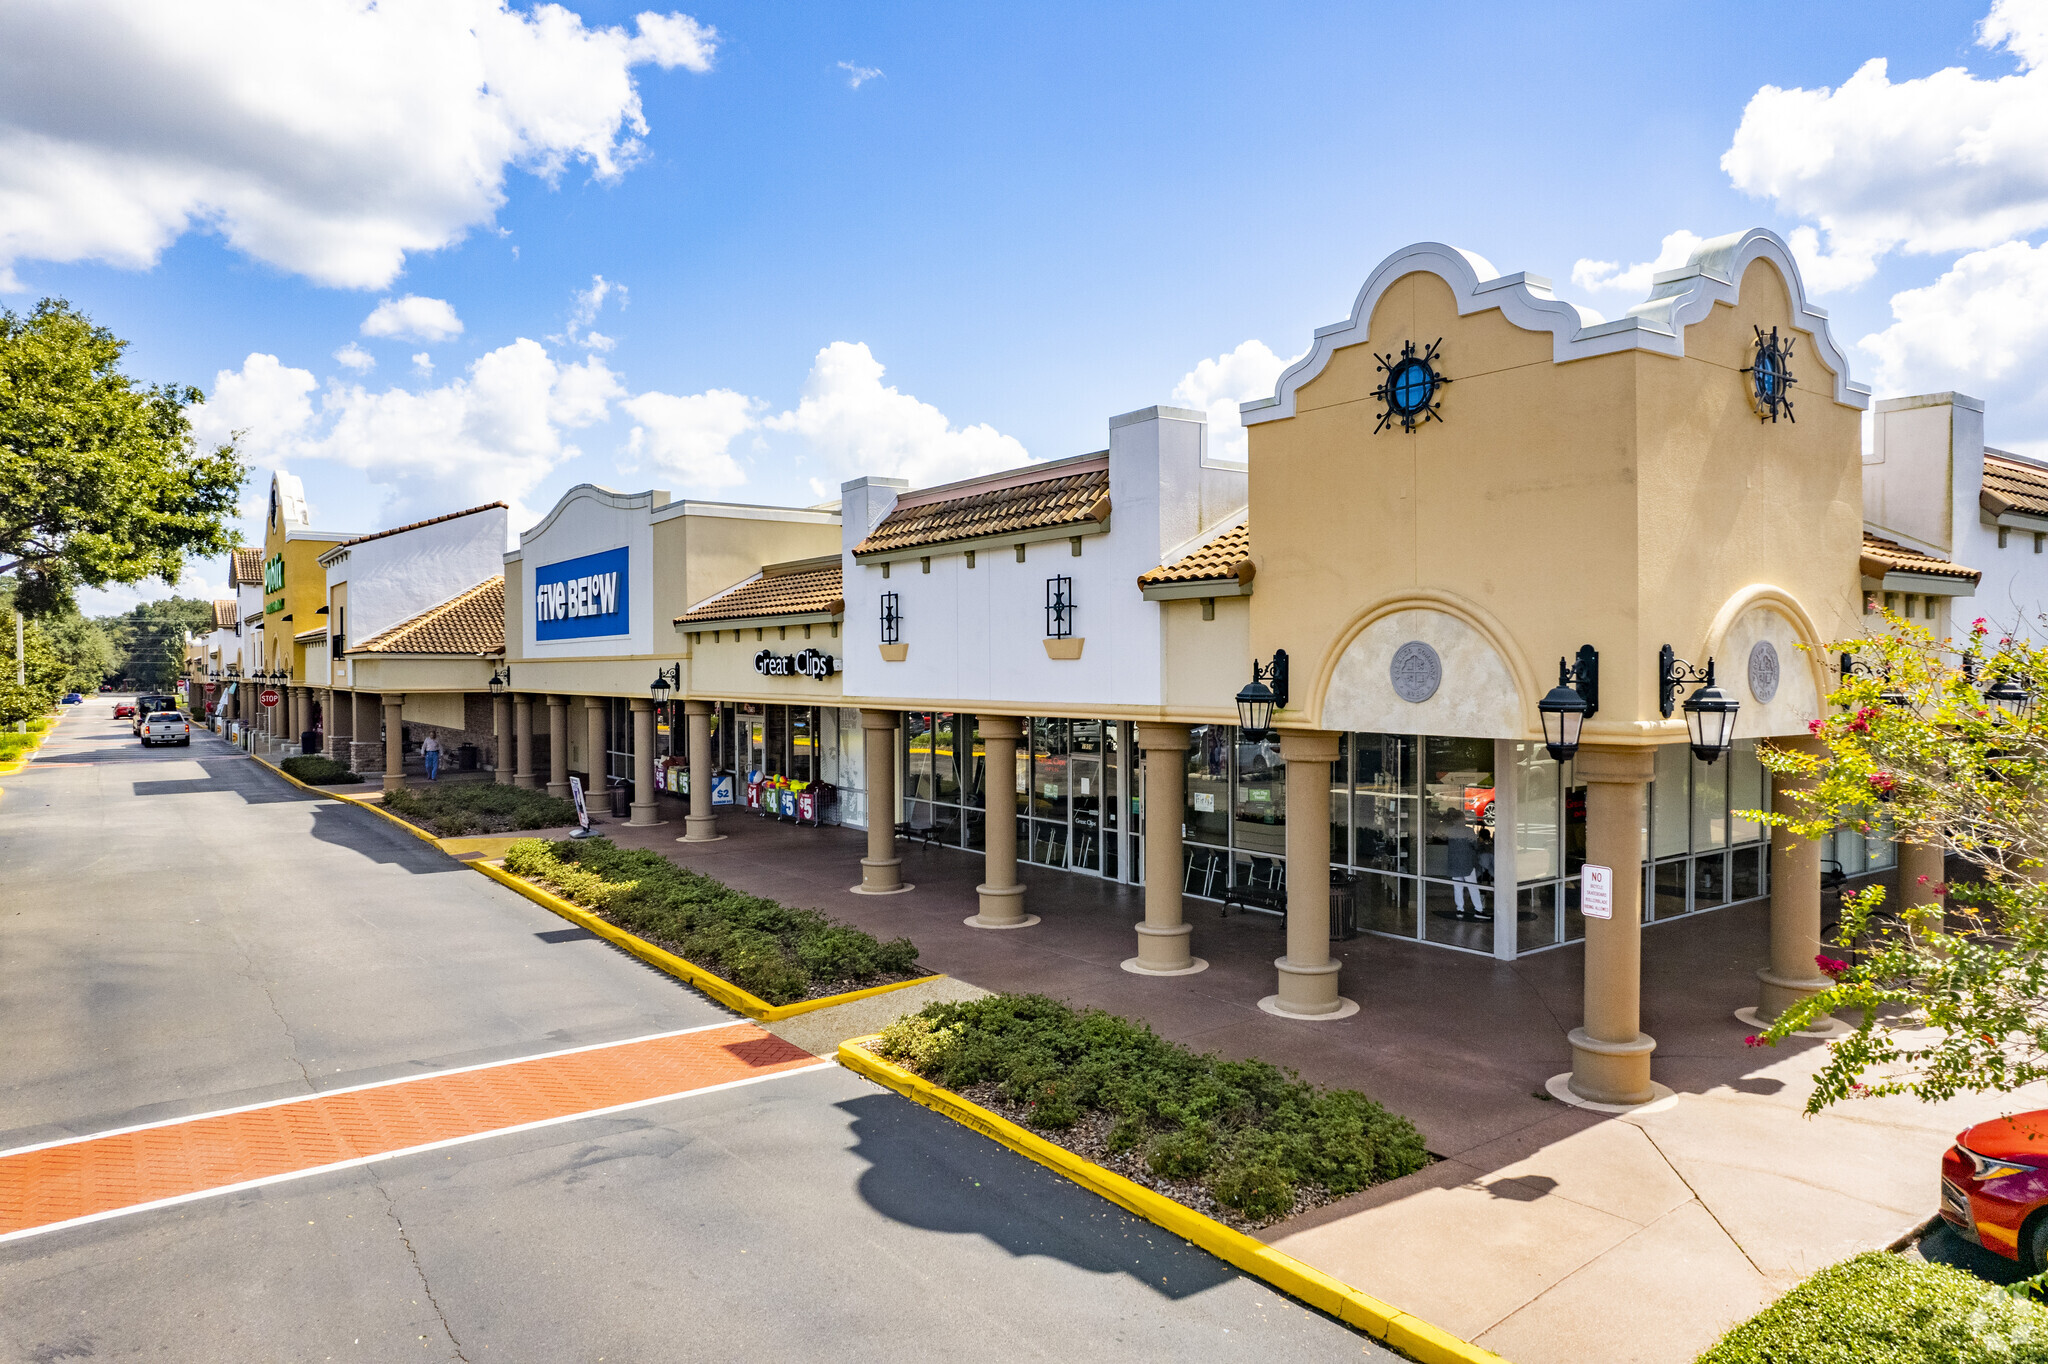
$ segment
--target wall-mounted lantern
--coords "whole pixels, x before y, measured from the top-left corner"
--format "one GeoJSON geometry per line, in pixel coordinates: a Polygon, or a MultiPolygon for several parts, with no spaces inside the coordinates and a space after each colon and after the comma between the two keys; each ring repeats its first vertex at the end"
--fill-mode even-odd
{"type": "Polygon", "coordinates": [[[1073,630],[1074,603],[1071,578],[1067,576],[1054,576],[1046,580],[1045,610],[1046,614],[1046,637],[1058,639],[1071,638],[1073,630]]]}
{"type": "Polygon", "coordinates": [[[899,595],[893,591],[880,594],[880,643],[893,644],[899,642],[901,619],[899,607],[899,595]]]}
{"type": "Polygon", "coordinates": [[[1887,684],[1881,691],[1879,698],[1883,704],[1896,707],[1904,707],[1910,703],[1909,697],[1900,689],[1890,684],[1890,674],[1888,668],[1859,660],[1845,651],[1839,657],[1840,662],[1839,673],[1844,683],[1853,676],[1866,676],[1881,679],[1887,684]]]}
{"type": "Polygon", "coordinates": [[[1582,645],[1573,664],[1560,657],[1558,684],[1538,702],[1547,751],[1558,763],[1570,760],[1578,750],[1583,721],[1599,710],[1598,653],[1591,645],[1582,645]]]}
{"type": "Polygon", "coordinates": [[[649,687],[650,698],[657,709],[667,703],[671,691],[680,689],[680,666],[679,662],[666,669],[658,668],[655,676],[649,687]]]}
{"type": "Polygon", "coordinates": [[[1252,681],[1236,695],[1240,728],[1249,736],[1269,732],[1274,709],[1286,707],[1288,699],[1288,659],[1285,649],[1275,650],[1271,663],[1262,666],[1254,660],[1252,681]]]}
{"type": "Polygon", "coordinates": [[[510,681],[509,664],[493,673],[488,682],[488,687],[493,697],[503,697],[510,688],[510,681]]]}
{"type": "Polygon", "coordinates": [[[2034,698],[2030,690],[2015,677],[2008,673],[1995,681],[1984,692],[1985,699],[1991,702],[2010,719],[2016,722],[2024,722],[2031,712],[2034,698]]]}
{"type": "Polygon", "coordinates": [[[1703,671],[1678,658],[1669,644],[1660,649],[1660,710],[1664,717],[1670,718],[1678,692],[1689,686],[1696,688],[1683,704],[1691,737],[1693,755],[1710,765],[1731,749],[1735,721],[1740,702],[1717,686],[1714,661],[1711,657],[1703,671]]]}

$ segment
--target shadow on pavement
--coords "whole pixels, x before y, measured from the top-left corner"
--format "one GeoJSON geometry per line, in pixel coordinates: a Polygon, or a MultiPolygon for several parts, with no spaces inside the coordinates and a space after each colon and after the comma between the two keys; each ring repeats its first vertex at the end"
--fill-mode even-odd
{"type": "MultiPolygon", "coordinates": [[[[401,866],[418,873],[467,872],[468,868],[437,848],[393,826],[376,815],[339,801],[315,805],[311,836],[317,840],[354,851],[377,862],[401,866]]],[[[322,797],[290,790],[284,798],[318,800],[322,797]]]]}
{"type": "Polygon", "coordinates": [[[265,782],[258,778],[259,768],[245,759],[220,755],[192,755],[177,749],[180,757],[199,762],[207,776],[199,778],[136,779],[130,784],[137,797],[231,793],[239,796],[248,804],[286,803],[303,798],[297,791],[281,783],[265,782]]]}
{"type": "Polygon", "coordinates": [[[877,1211],[899,1223],[931,1231],[979,1235],[1016,1257],[1043,1255],[1096,1274],[1124,1273],[1167,1299],[1180,1300],[1239,1277],[1239,1272],[1176,1236],[1131,1215],[1015,1153],[897,1095],[881,1093],[837,1105],[854,1119],[855,1153],[871,1165],[858,1181],[858,1193],[877,1211]]]}
{"type": "Polygon", "coordinates": [[[1915,1248],[1920,1257],[1929,1262],[1944,1264],[1966,1271],[1993,1284],[2008,1285],[2028,1276],[2019,1264],[1964,1240],[1943,1222],[1937,1228],[1920,1239],[1915,1248]]]}

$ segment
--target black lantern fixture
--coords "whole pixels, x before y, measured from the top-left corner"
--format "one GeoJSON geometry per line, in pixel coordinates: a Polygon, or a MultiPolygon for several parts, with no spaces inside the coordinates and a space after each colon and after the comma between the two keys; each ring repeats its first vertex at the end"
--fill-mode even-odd
{"type": "Polygon", "coordinates": [[[1851,676],[1865,676],[1882,679],[1886,684],[1879,694],[1879,700],[1887,706],[1904,707],[1910,704],[1910,699],[1904,691],[1891,684],[1889,669],[1856,659],[1849,653],[1845,652],[1840,655],[1840,675],[1845,683],[1851,676]]]}
{"type": "Polygon", "coordinates": [[[1696,688],[1683,704],[1691,737],[1693,755],[1709,765],[1731,749],[1739,702],[1716,685],[1715,662],[1711,657],[1703,670],[1677,657],[1669,644],[1660,649],[1660,710],[1664,717],[1670,718],[1678,693],[1689,685],[1696,688]]]}
{"type": "Polygon", "coordinates": [[[1284,708],[1288,700],[1288,659],[1285,649],[1276,650],[1270,664],[1253,663],[1253,680],[1235,696],[1240,728],[1248,735],[1261,735],[1270,731],[1273,712],[1277,708],[1284,708]]]}
{"type": "Polygon", "coordinates": [[[2010,719],[2021,722],[2026,720],[2032,708],[2033,697],[2030,691],[2014,676],[2007,674],[1994,681],[1984,692],[1985,699],[1991,702],[2010,719]]]}
{"type": "Polygon", "coordinates": [[[1591,645],[1582,645],[1573,664],[1560,657],[1558,684],[1538,702],[1547,752],[1558,762],[1569,761],[1577,752],[1584,720],[1598,711],[1598,653],[1591,645]]]}
{"type": "Polygon", "coordinates": [[[501,697],[505,695],[510,685],[509,665],[493,673],[488,682],[488,687],[493,697],[501,697]]]}
{"type": "Polygon", "coordinates": [[[655,676],[649,687],[650,698],[658,709],[666,704],[672,691],[680,689],[680,664],[676,663],[667,669],[658,668],[655,676]]]}

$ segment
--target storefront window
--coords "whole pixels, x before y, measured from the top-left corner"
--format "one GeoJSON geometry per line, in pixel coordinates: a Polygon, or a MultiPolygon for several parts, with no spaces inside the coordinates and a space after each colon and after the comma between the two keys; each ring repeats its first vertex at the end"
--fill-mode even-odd
{"type": "Polygon", "coordinates": [[[1687,830],[1690,754],[1685,746],[1663,746],[1656,751],[1654,777],[1650,794],[1652,819],[1651,856],[1656,859],[1685,854],[1689,846],[1687,830]]]}
{"type": "Polygon", "coordinates": [[[1521,882],[1552,880],[1559,876],[1562,836],[1560,821],[1561,790],[1556,762],[1540,743],[1517,743],[1513,745],[1515,760],[1516,881],[1521,882]]]}
{"type": "Polygon", "coordinates": [[[1207,725],[1191,727],[1186,759],[1185,838],[1188,843],[1224,848],[1229,846],[1230,801],[1229,736],[1235,733],[1234,727],[1207,725]]]}
{"type": "Polygon", "coordinates": [[[1493,742],[1489,739],[1430,736],[1423,741],[1425,876],[1450,883],[1429,885],[1424,936],[1462,946],[1491,947],[1491,933],[1475,934],[1456,925],[1491,919],[1491,889],[1494,877],[1494,803],[1493,742]]]}
{"type": "Polygon", "coordinates": [[[906,758],[906,769],[903,793],[907,801],[929,802],[933,800],[933,716],[927,712],[907,712],[904,717],[903,736],[906,758]]]}
{"type": "Polygon", "coordinates": [[[1262,860],[1285,857],[1286,771],[1275,741],[1264,737],[1249,741],[1242,737],[1244,731],[1233,729],[1237,763],[1233,813],[1235,819],[1234,842],[1237,849],[1262,860]]]}
{"type": "Polygon", "coordinates": [[[1692,784],[1692,849],[1695,853],[1725,847],[1728,841],[1727,832],[1728,763],[1718,762],[1711,764],[1693,763],[1692,784]]]}

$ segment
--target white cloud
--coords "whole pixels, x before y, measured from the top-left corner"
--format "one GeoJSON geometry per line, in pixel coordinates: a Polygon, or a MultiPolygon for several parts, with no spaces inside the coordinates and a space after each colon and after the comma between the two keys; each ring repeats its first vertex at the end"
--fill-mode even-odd
{"type": "Polygon", "coordinates": [[[615,339],[589,329],[609,299],[615,295],[620,309],[626,307],[629,301],[627,287],[593,274],[591,287],[576,292],[568,323],[563,334],[550,336],[548,340],[561,344],[574,344],[593,351],[608,352],[616,346],[615,339]]]}
{"type": "Polygon", "coordinates": [[[435,342],[445,341],[463,332],[464,327],[452,305],[444,300],[411,295],[383,301],[365,319],[359,328],[362,334],[369,337],[405,338],[435,342]]]}
{"type": "Polygon", "coordinates": [[[1239,412],[1239,403],[1273,395],[1279,375],[1300,356],[1282,361],[1263,342],[1253,339],[1218,357],[1202,360],[1178,382],[1171,395],[1175,403],[1208,412],[1208,446],[1211,457],[1237,461],[1246,460],[1248,447],[1239,412]]]}
{"type": "Polygon", "coordinates": [[[1683,266],[1705,239],[1688,230],[1681,229],[1664,236],[1656,259],[1623,267],[1617,262],[1581,258],[1574,265],[1571,278],[1575,285],[1589,291],[1607,290],[1621,293],[1636,299],[1648,297],[1654,274],[1683,266]]]}
{"type": "Polygon", "coordinates": [[[637,421],[628,440],[628,453],[676,474],[685,484],[708,488],[730,487],[745,482],[746,476],[729,451],[732,441],[761,424],[758,415],[767,403],[728,389],[713,389],[701,394],[678,396],[652,391],[625,400],[620,406],[637,421]]]}
{"type": "Polygon", "coordinates": [[[581,452],[565,436],[607,418],[611,403],[626,395],[618,379],[597,356],[572,365],[558,362],[537,342],[522,338],[479,357],[462,377],[416,392],[394,387],[375,392],[357,383],[329,382],[314,406],[311,396],[320,385],[309,371],[282,366],[275,356],[252,353],[239,371],[220,372],[212,395],[194,419],[202,434],[242,431],[244,456],[260,467],[314,459],[334,461],[392,490],[390,514],[398,520],[498,499],[517,503],[558,466],[581,452]]]}
{"type": "Polygon", "coordinates": [[[411,360],[416,372],[424,376],[430,376],[435,369],[429,352],[420,352],[412,355],[411,360]]]}
{"type": "Polygon", "coordinates": [[[375,367],[375,359],[370,353],[351,341],[334,352],[333,358],[343,366],[357,373],[365,373],[375,367]]]}
{"type": "Polygon", "coordinates": [[[842,61],[837,64],[840,69],[849,73],[848,87],[856,90],[867,81],[884,77],[885,73],[881,69],[861,66],[849,61],[842,61]]]}
{"type": "Polygon", "coordinates": [[[2038,376],[2048,369],[2048,247],[2012,242],[1964,255],[1933,284],[1896,293],[1891,300],[1892,326],[1862,338],[1858,346],[1877,359],[1876,383],[1883,392],[1963,391],[1991,400],[1991,414],[2002,426],[2039,429],[2048,417],[2048,394],[2041,389],[2038,376]]]}
{"type": "Polygon", "coordinates": [[[864,343],[834,342],[818,352],[797,407],[765,420],[767,429],[799,435],[835,476],[851,477],[868,474],[906,477],[916,486],[945,482],[1027,463],[1031,459],[1021,443],[983,423],[955,429],[937,408],[882,382],[884,368],[864,343]]]}
{"type": "Polygon", "coordinates": [[[1976,33],[1979,46],[2009,53],[2019,73],[1986,80],[1959,66],[1894,83],[1884,57],[1870,59],[1837,89],[1762,87],[1750,101],[1721,165],[1738,189],[1772,201],[1781,212],[1810,222],[1801,264],[1815,286],[1853,284],[1869,277],[1888,252],[1943,253],[1986,248],[2048,227],[2048,36],[2048,6],[2040,0],[1997,0],[1976,33]]]}
{"type": "Polygon", "coordinates": [[[243,254],[334,287],[384,288],[410,253],[447,247],[496,219],[510,168],[553,182],[573,163],[612,180],[638,161],[648,129],[632,71],[643,64],[705,72],[716,54],[717,32],[682,14],[639,14],[635,34],[618,27],[587,27],[578,15],[553,3],[517,10],[505,0],[447,0],[423,6],[316,0],[290,7],[254,0],[188,5],[74,0],[0,6],[0,287],[20,286],[10,267],[23,260],[90,261],[147,269],[175,239],[194,229],[217,233],[243,254]],[[116,104],[80,94],[118,90],[116,104]]]}

